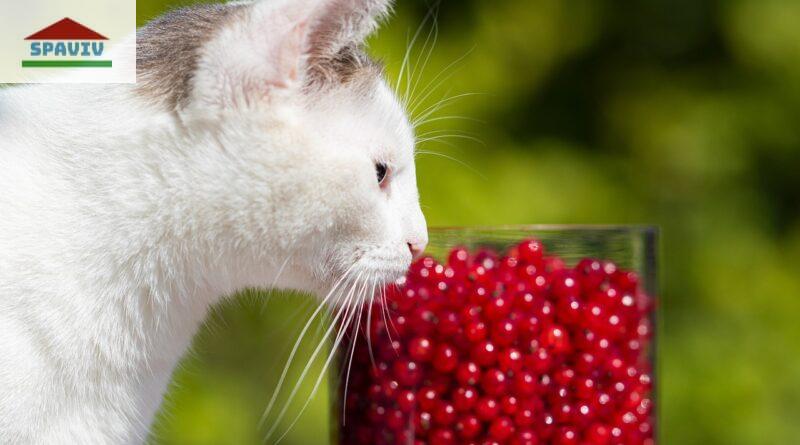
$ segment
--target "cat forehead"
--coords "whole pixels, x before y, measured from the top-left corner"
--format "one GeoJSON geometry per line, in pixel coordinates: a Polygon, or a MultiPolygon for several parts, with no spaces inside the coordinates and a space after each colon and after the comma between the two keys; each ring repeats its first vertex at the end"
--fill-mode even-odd
{"type": "MultiPolygon", "coordinates": [[[[155,19],[137,31],[137,79],[136,92],[152,102],[162,104],[172,109],[178,108],[186,103],[191,93],[192,80],[201,57],[203,46],[211,40],[220,29],[239,20],[244,20],[252,2],[233,2],[224,4],[200,4],[171,11],[155,19]]],[[[305,90],[321,90],[348,83],[356,83],[362,79],[381,75],[381,66],[367,55],[359,45],[348,45],[332,56],[309,55],[305,90]]]]}
{"type": "Polygon", "coordinates": [[[413,161],[414,133],[403,107],[392,90],[382,78],[374,78],[369,81],[350,84],[342,88],[329,89],[308,104],[308,114],[313,120],[313,125],[326,135],[337,134],[342,138],[347,140],[346,145],[352,144],[354,149],[367,148],[373,157],[400,164],[405,164],[413,161]]]}

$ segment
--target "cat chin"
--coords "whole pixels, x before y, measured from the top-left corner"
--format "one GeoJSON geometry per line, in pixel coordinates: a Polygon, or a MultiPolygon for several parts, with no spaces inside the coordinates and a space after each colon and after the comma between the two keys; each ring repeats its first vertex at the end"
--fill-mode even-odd
{"type": "Polygon", "coordinates": [[[379,250],[367,251],[354,265],[354,271],[363,275],[368,280],[384,285],[394,282],[403,277],[406,273],[411,263],[411,254],[405,255],[400,254],[396,255],[386,254],[385,250],[381,249],[379,250]]]}
{"type": "Polygon", "coordinates": [[[376,256],[365,254],[352,262],[324,268],[326,272],[317,275],[315,280],[319,285],[315,293],[322,297],[334,290],[335,291],[345,290],[351,288],[375,288],[375,291],[385,286],[396,282],[404,277],[408,270],[411,261],[410,254],[408,257],[400,256],[396,257],[376,256]]]}
{"type": "Polygon", "coordinates": [[[408,269],[408,264],[399,264],[395,266],[388,266],[378,267],[374,266],[358,267],[352,267],[346,275],[341,273],[333,273],[319,280],[320,286],[323,290],[328,290],[334,286],[341,286],[347,283],[363,283],[374,284],[377,286],[384,286],[395,282],[402,279],[405,275],[408,269]]]}

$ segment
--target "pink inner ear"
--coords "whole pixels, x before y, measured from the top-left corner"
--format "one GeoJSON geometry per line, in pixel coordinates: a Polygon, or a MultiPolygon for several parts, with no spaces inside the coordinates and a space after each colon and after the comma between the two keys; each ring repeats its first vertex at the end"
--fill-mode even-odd
{"type": "Polygon", "coordinates": [[[289,87],[291,83],[298,81],[300,77],[300,68],[303,58],[303,54],[305,50],[308,26],[306,21],[303,21],[293,27],[284,37],[274,54],[275,60],[270,62],[275,63],[274,75],[266,79],[265,84],[266,88],[285,88],[289,87]]]}
{"type": "Polygon", "coordinates": [[[289,69],[287,73],[290,81],[297,81],[299,77],[300,64],[305,51],[308,28],[308,21],[303,21],[294,27],[291,33],[291,38],[286,50],[292,53],[288,57],[289,69]]]}
{"type": "Polygon", "coordinates": [[[321,57],[333,56],[346,46],[363,44],[364,39],[376,29],[379,20],[388,14],[393,0],[327,0],[323,2],[322,13],[310,32],[311,52],[321,57]]]}

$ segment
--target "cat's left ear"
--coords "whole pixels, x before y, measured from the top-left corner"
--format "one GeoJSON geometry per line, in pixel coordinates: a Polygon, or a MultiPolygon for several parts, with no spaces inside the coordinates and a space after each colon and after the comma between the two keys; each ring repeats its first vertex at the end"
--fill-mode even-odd
{"type": "Polygon", "coordinates": [[[381,20],[389,14],[392,4],[392,0],[329,0],[324,13],[319,17],[310,37],[310,48],[312,56],[323,57],[333,57],[346,47],[362,44],[365,39],[377,29],[381,20]]]}
{"type": "Polygon", "coordinates": [[[242,7],[231,14],[230,19],[203,48],[193,82],[193,96],[196,105],[204,106],[235,107],[279,98],[295,91],[304,84],[313,66],[335,58],[342,51],[362,44],[364,39],[377,29],[378,23],[391,9],[392,0],[262,0],[242,7]]]}

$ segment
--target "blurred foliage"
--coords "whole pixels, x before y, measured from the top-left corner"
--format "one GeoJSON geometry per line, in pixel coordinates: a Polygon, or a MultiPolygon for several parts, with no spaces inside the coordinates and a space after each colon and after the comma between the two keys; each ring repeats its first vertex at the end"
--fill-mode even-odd
{"type": "MultiPolygon", "coordinates": [[[[800,128],[800,2],[792,0],[640,0],[636,2],[531,0],[443,0],[437,10],[437,41],[428,61],[424,30],[411,56],[417,70],[409,88],[422,100],[417,114],[448,94],[476,93],[451,102],[434,115],[469,118],[436,120],[419,129],[478,138],[482,144],[460,137],[425,142],[420,149],[445,155],[418,155],[419,182],[424,209],[431,225],[542,223],[652,223],[662,226],[662,321],[659,344],[660,423],[662,444],[740,444],[795,443],[800,435],[800,327],[794,318],[800,311],[800,128]],[[445,79],[427,99],[422,91],[445,79]]],[[[239,297],[214,313],[182,365],[155,428],[152,442],[184,444],[260,443],[266,430],[257,426],[292,344],[313,307],[307,297],[239,297]]],[[[431,8],[424,0],[399,0],[397,13],[371,44],[372,53],[384,59],[390,79],[396,78],[408,41],[431,8]]],[[[283,443],[318,444],[329,438],[328,395],[324,387],[283,443]]],[[[175,5],[156,0],[138,0],[140,24],[175,5]]],[[[301,386],[299,401],[303,402],[321,368],[318,360],[301,386]]],[[[298,354],[304,365],[316,343],[310,340],[298,354]]],[[[294,366],[285,385],[293,384],[303,366],[294,366]]]]}

